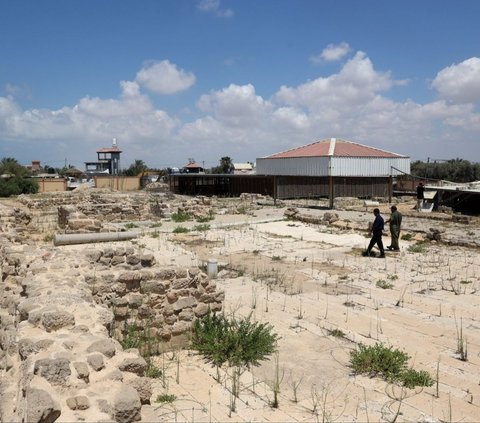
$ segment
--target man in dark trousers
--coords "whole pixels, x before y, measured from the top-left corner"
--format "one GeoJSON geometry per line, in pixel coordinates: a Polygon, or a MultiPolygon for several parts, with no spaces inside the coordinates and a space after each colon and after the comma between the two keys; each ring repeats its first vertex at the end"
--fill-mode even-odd
{"type": "Polygon", "coordinates": [[[387,248],[394,251],[399,251],[399,239],[402,219],[402,215],[398,211],[396,206],[392,204],[391,209],[391,214],[390,218],[385,223],[389,223],[391,238],[391,244],[387,248]]]}
{"type": "Polygon", "coordinates": [[[369,244],[367,250],[363,254],[363,256],[369,256],[372,254],[371,251],[374,245],[377,244],[380,250],[380,258],[385,258],[384,248],[382,240],[382,235],[384,227],[384,220],[380,214],[380,210],[376,207],[373,211],[375,218],[371,229],[372,237],[369,244]]]}
{"type": "Polygon", "coordinates": [[[417,196],[416,194],[417,202],[417,208],[416,206],[417,211],[420,211],[422,209],[424,200],[424,193],[425,189],[423,184],[424,183],[420,182],[417,187],[416,190],[417,196]]]}

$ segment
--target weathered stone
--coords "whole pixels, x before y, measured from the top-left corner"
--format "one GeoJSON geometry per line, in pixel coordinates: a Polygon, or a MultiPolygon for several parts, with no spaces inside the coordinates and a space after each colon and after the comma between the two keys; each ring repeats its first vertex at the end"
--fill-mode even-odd
{"type": "Polygon", "coordinates": [[[127,382],[127,384],[134,388],[138,393],[140,398],[141,404],[150,404],[150,399],[152,395],[152,379],[145,377],[135,377],[127,382]]]}
{"type": "Polygon", "coordinates": [[[94,249],[92,250],[88,250],[86,257],[92,262],[98,262],[100,258],[101,258],[103,253],[99,250],[94,249]]]}
{"type": "Polygon", "coordinates": [[[113,404],[113,417],[117,423],[128,423],[141,420],[141,403],[139,393],[132,387],[127,385],[123,385],[120,390],[116,393],[113,404]]]}
{"type": "Polygon", "coordinates": [[[53,399],[48,392],[43,390],[29,387],[26,391],[26,402],[27,404],[26,421],[34,423],[53,423],[61,416],[61,407],[53,399]]]}
{"type": "Polygon", "coordinates": [[[85,410],[89,408],[90,407],[90,403],[89,402],[88,397],[81,395],[79,396],[71,397],[66,400],[66,403],[69,408],[73,410],[85,410]]]}
{"type": "Polygon", "coordinates": [[[54,359],[41,359],[36,361],[34,367],[34,374],[40,376],[44,378],[53,384],[64,384],[67,380],[71,374],[70,365],[70,360],[63,358],[58,358],[54,359]]]}
{"type": "Polygon", "coordinates": [[[175,314],[171,314],[173,315],[165,316],[165,324],[169,325],[173,325],[178,319],[176,315],[175,314]]]}
{"type": "Polygon", "coordinates": [[[107,373],[103,379],[104,380],[121,381],[119,382],[123,381],[123,374],[120,370],[116,369],[107,373]]]}
{"type": "Polygon", "coordinates": [[[173,305],[169,304],[165,304],[164,308],[163,309],[163,315],[166,317],[174,314],[174,310],[173,305]]]}
{"type": "Polygon", "coordinates": [[[173,269],[160,269],[160,270],[156,272],[156,278],[160,279],[161,280],[173,280],[171,279],[175,278],[175,270],[173,269]]]}
{"type": "Polygon", "coordinates": [[[89,380],[89,369],[87,363],[83,362],[74,362],[73,365],[77,373],[78,378],[86,381],[87,383],[89,380]]]}
{"type": "Polygon", "coordinates": [[[201,303],[199,303],[194,309],[194,313],[196,317],[201,317],[207,314],[210,309],[210,308],[207,304],[201,303]]]}
{"type": "Polygon", "coordinates": [[[186,332],[190,330],[191,328],[191,324],[184,321],[180,322],[176,322],[173,326],[172,325],[171,332],[173,336],[177,336],[186,332]]]}
{"type": "Polygon", "coordinates": [[[186,278],[188,277],[188,273],[187,269],[181,268],[175,270],[176,278],[186,278]]]}
{"type": "Polygon", "coordinates": [[[112,257],[111,261],[111,265],[114,266],[125,263],[125,258],[124,256],[120,256],[116,255],[112,257]]]}
{"type": "Polygon", "coordinates": [[[180,312],[178,316],[179,320],[186,321],[192,321],[194,317],[194,313],[192,309],[188,308],[189,309],[184,309],[180,312]]]}
{"type": "Polygon", "coordinates": [[[143,376],[148,366],[147,363],[143,357],[138,357],[134,358],[127,358],[122,361],[119,366],[120,371],[125,371],[137,374],[139,376],[143,376]]]}
{"type": "Polygon", "coordinates": [[[176,291],[171,290],[166,293],[166,297],[169,303],[171,303],[171,304],[177,301],[178,297],[178,292],[176,291]]]}
{"type": "Polygon", "coordinates": [[[129,307],[133,308],[137,308],[141,306],[144,300],[144,298],[142,294],[138,293],[130,293],[127,298],[129,307]]]}
{"type": "Polygon", "coordinates": [[[61,310],[56,311],[47,311],[42,314],[41,322],[47,332],[50,332],[58,330],[64,327],[74,326],[75,322],[75,317],[71,313],[61,310]]]}
{"type": "Polygon", "coordinates": [[[96,371],[98,371],[102,370],[105,366],[103,355],[99,353],[95,353],[88,356],[87,357],[87,361],[90,366],[96,371]]]}
{"type": "Polygon", "coordinates": [[[149,280],[147,281],[142,281],[141,284],[141,292],[144,293],[148,293],[165,294],[166,290],[166,288],[164,282],[153,280],[149,280]]]}
{"type": "Polygon", "coordinates": [[[30,355],[33,353],[39,352],[35,344],[32,340],[27,338],[24,338],[20,340],[18,344],[18,348],[19,354],[22,360],[24,360],[30,355]]]}
{"type": "Polygon", "coordinates": [[[140,263],[141,261],[141,257],[135,254],[131,254],[126,257],[126,263],[130,265],[134,266],[140,263]]]}
{"type": "Polygon", "coordinates": [[[200,273],[200,269],[197,267],[191,267],[193,268],[189,268],[188,271],[189,276],[193,278],[194,277],[200,273]]]}
{"type": "Polygon", "coordinates": [[[150,267],[154,265],[155,263],[155,259],[153,255],[151,254],[144,254],[140,257],[141,261],[141,265],[144,267],[150,267]]]}
{"type": "Polygon", "coordinates": [[[171,285],[172,289],[184,289],[189,287],[192,283],[192,279],[188,278],[183,278],[179,279],[173,280],[171,285]]]}
{"type": "Polygon", "coordinates": [[[93,343],[87,348],[87,352],[91,353],[94,352],[99,352],[110,358],[114,356],[116,351],[116,347],[115,342],[111,339],[106,338],[108,339],[102,339],[97,341],[93,343]]]}

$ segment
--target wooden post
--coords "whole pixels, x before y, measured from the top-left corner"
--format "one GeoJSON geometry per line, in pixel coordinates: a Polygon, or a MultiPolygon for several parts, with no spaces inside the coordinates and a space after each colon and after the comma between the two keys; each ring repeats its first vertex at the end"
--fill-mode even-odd
{"type": "Polygon", "coordinates": [[[389,200],[390,205],[392,201],[393,191],[393,177],[390,175],[388,179],[388,186],[389,200]]]}
{"type": "Polygon", "coordinates": [[[330,174],[329,179],[329,208],[332,209],[334,208],[334,181],[332,176],[330,174]]]}
{"type": "Polygon", "coordinates": [[[277,189],[277,178],[275,174],[273,177],[273,189],[274,205],[278,204],[277,203],[277,194],[278,196],[277,189]]]}

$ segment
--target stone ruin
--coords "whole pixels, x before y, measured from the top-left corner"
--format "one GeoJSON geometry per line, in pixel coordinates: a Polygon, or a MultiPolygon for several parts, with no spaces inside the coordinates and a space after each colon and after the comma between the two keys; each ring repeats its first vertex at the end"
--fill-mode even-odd
{"type": "MultiPolygon", "coordinates": [[[[215,282],[197,268],[159,267],[154,256],[131,246],[111,246],[107,244],[102,248],[61,248],[35,242],[26,235],[36,229],[31,225],[37,221],[35,213],[47,204],[29,205],[30,211],[0,209],[0,357],[0,421],[52,422],[58,419],[65,421],[107,421],[128,422],[141,420],[142,407],[147,407],[151,400],[153,379],[149,378],[149,366],[145,353],[153,354],[171,348],[185,346],[194,320],[208,312],[221,310],[225,293],[217,291],[215,282]],[[145,345],[124,349],[130,328],[148,334],[148,352],[145,345]]],[[[59,199],[57,208],[66,204],[59,199]]],[[[146,209],[139,204],[136,211],[146,209]]],[[[189,203],[180,203],[184,208],[189,203]]]]}

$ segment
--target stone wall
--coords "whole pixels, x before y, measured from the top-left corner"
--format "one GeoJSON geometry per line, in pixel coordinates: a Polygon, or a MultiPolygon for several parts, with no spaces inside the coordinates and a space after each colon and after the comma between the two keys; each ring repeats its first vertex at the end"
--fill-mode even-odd
{"type": "Polygon", "coordinates": [[[132,327],[149,336],[149,352],[184,344],[193,320],[211,310],[220,310],[223,293],[217,291],[215,283],[198,269],[159,268],[154,257],[128,247],[117,247],[88,250],[24,244],[21,237],[3,235],[0,239],[0,412],[0,421],[52,422],[58,419],[62,421],[107,421],[128,422],[141,420],[142,406],[149,403],[152,395],[152,379],[147,377],[148,363],[137,348],[123,349],[122,344],[132,327]]]}

